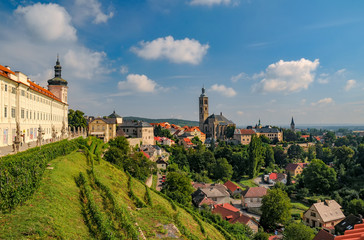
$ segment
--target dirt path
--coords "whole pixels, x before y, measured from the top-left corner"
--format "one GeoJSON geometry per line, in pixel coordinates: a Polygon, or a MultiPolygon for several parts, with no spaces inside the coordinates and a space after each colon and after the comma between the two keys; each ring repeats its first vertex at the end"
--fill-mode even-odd
{"type": "Polygon", "coordinates": [[[149,187],[151,187],[153,182],[153,175],[150,175],[146,181],[145,184],[149,187]]]}

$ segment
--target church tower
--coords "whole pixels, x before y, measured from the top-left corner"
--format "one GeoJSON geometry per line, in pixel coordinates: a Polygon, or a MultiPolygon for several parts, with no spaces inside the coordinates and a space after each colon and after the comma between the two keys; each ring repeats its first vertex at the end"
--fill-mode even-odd
{"type": "Polygon", "coordinates": [[[51,79],[48,80],[48,90],[53,93],[56,97],[60,99],[62,102],[67,103],[67,99],[68,89],[67,85],[68,83],[67,81],[61,78],[61,72],[62,68],[60,64],[59,57],[57,54],[57,59],[56,64],[54,67],[55,73],[55,77],[51,79]]]}
{"type": "Polygon", "coordinates": [[[202,92],[199,98],[199,127],[201,131],[205,133],[204,129],[203,128],[203,124],[206,119],[207,119],[208,115],[208,98],[205,94],[205,89],[203,86],[202,91],[202,92]]]}
{"type": "Polygon", "coordinates": [[[295,124],[293,118],[292,116],[291,125],[290,123],[291,131],[295,132],[295,124]]]}

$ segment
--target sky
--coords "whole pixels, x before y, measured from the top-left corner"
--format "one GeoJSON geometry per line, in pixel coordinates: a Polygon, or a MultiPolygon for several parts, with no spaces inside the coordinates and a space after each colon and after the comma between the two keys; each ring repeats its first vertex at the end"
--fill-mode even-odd
{"type": "Polygon", "coordinates": [[[83,111],[86,115],[99,116],[109,115],[115,110],[120,116],[135,116],[153,118],[178,118],[198,121],[198,98],[204,85],[209,101],[209,113],[222,114],[240,126],[255,125],[260,118],[263,125],[289,125],[293,116],[296,125],[315,124],[364,124],[364,1],[314,0],[299,1],[283,0],[126,0],[118,1],[96,0],[21,1],[0,1],[0,65],[9,66],[15,71],[20,71],[42,86],[47,86],[47,80],[53,77],[57,53],[62,66],[62,77],[68,81],[69,91],[69,107],[83,111]]]}

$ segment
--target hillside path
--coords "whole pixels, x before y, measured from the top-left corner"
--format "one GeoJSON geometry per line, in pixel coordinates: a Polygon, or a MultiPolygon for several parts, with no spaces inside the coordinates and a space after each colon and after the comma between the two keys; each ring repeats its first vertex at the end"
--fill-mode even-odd
{"type": "Polygon", "coordinates": [[[150,175],[146,181],[145,184],[150,188],[152,185],[153,179],[153,175],[150,175]]]}

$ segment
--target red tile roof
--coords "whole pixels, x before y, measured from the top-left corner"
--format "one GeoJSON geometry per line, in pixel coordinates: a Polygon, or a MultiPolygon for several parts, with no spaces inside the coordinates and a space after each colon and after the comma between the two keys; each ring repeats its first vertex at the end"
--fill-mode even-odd
{"type": "Polygon", "coordinates": [[[258,226],[260,224],[248,216],[241,213],[240,213],[239,209],[235,208],[235,207],[228,203],[223,203],[225,204],[220,204],[214,205],[214,210],[213,208],[212,213],[221,215],[223,219],[227,220],[231,223],[235,223],[238,222],[246,224],[250,221],[254,221],[258,226]]]}
{"type": "Polygon", "coordinates": [[[211,199],[210,199],[206,197],[198,204],[201,206],[204,204],[211,206],[209,205],[214,205],[217,203],[211,199]]]}
{"type": "Polygon", "coordinates": [[[229,180],[230,181],[228,181],[224,184],[231,192],[232,193],[238,189],[240,189],[240,187],[235,184],[229,180]]]}
{"type": "Polygon", "coordinates": [[[241,133],[239,134],[246,135],[253,135],[257,133],[253,130],[251,129],[239,129],[237,130],[241,133]]]}
{"type": "Polygon", "coordinates": [[[338,236],[335,237],[335,240],[364,240],[364,223],[362,224],[358,224],[354,226],[354,229],[345,231],[344,235],[338,236]]]}
{"type": "Polygon", "coordinates": [[[266,195],[267,193],[267,189],[263,187],[252,187],[248,188],[245,192],[244,197],[247,198],[251,198],[255,197],[260,198],[266,195]]]}
{"type": "Polygon", "coordinates": [[[301,137],[306,139],[310,137],[310,135],[301,135],[301,137]]]}
{"type": "Polygon", "coordinates": [[[335,238],[335,236],[326,231],[322,229],[318,232],[318,233],[314,238],[313,240],[334,240],[335,238]]]}
{"type": "Polygon", "coordinates": [[[141,151],[145,157],[149,159],[150,158],[149,154],[148,154],[143,151],[141,151]]]}
{"type": "Polygon", "coordinates": [[[272,173],[269,175],[269,179],[273,180],[277,179],[277,173],[272,173]]]}

